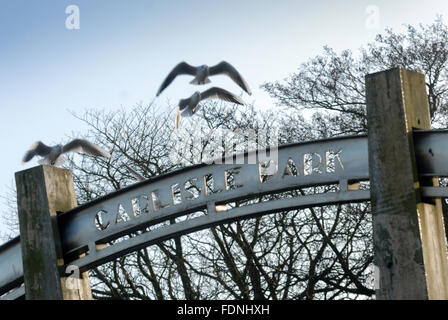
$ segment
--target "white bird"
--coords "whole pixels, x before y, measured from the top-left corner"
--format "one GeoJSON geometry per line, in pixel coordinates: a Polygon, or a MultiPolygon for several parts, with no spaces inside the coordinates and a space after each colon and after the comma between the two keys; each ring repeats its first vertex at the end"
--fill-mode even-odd
{"type": "Polygon", "coordinates": [[[110,158],[111,156],[109,153],[98,146],[86,140],[80,139],[75,139],[70,142],[64,145],[59,144],[54,146],[48,146],[43,143],[39,141],[33,144],[23,157],[22,164],[31,160],[36,155],[43,157],[42,159],[37,162],[40,164],[54,165],[58,166],[63,164],[65,160],[61,155],[68,152],[79,152],[87,154],[94,156],[100,156],[110,158]]]}
{"type": "Polygon", "coordinates": [[[145,178],[130,167],[128,165],[124,164],[124,165],[127,169],[133,176],[137,181],[141,181],[145,180],[145,178]]]}
{"type": "Polygon", "coordinates": [[[185,74],[195,76],[195,78],[189,83],[199,85],[209,83],[211,82],[208,77],[213,75],[224,74],[228,76],[235,82],[245,91],[251,96],[251,90],[246,82],[235,68],[230,64],[225,61],[223,61],[218,64],[210,67],[206,65],[196,66],[198,67],[192,66],[185,62],[180,63],[171,71],[163,82],[158,91],[156,96],[159,96],[164,89],[169,86],[172,81],[179,75],[185,74]]]}
{"type": "Polygon", "coordinates": [[[242,105],[244,105],[244,101],[239,97],[224,89],[216,87],[211,87],[213,88],[208,89],[201,93],[202,92],[197,91],[189,98],[180,100],[175,121],[175,126],[177,130],[180,121],[181,113],[183,117],[184,116],[190,116],[197,112],[199,102],[206,99],[218,98],[226,101],[242,105]]]}

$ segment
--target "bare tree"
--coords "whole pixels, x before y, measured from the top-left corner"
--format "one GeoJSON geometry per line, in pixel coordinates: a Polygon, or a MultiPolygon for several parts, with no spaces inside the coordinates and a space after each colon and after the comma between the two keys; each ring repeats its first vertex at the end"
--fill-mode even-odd
{"type": "Polygon", "coordinates": [[[448,52],[448,29],[439,16],[432,24],[415,27],[408,25],[405,33],[395,33],[392,29],[387,29],[384,34],[377,35],[376,39],[365,47],[361,48],[359,54],[354,54],[349,50],[344,50],[339,54],[329,47],[325,47],[323,54],[317,56],[302,64],[296,72],[283,82],[267,82],[262,87],[273,97],[277,100],[280,106],[296,111],[309,110],[314,111],[314,121],[310,125],[314,128],[318,127],[326,129],[320,133],[322,137],[329,135],[359,134],[367,132],[367,126],[365,102],[365,75],[399,66],[425,74],[427,87],[434,126],[445,126],[447,110],[448,52]]]}
{"type": "MultiPolygon", "coordinates": [[[[90,270],[93,294],[96,299],[368,299],[374,293],[370,284],[372,256],[372,227],[369,202],[292,210],[222,225],[165,241],[90,270]]],[[[388,30],[356,55],[347,50],[339,54],[327,46],[322,54],[301,65],[298,71],[284,82],[265,83],[262,87],[276,99],[281,107],[277,111],[260,112],[249,106],[240,107],[216,102],[206,102],[193,118],[182,120],[181,127],[192,135],[198,128],[228,132],[239,130],[277,129],[279,133],[279,143],[288,143],[341,135],[366,133],[367,129],[365,107],[364,78],[366,74],[399,65],[425,73],[434,123],[441,126],[446,118],[446,87],[447,29],[439,17],[431,26],[407,27],[407,32],[399,34],[388,30]],[[312,110],[311,119],[303,110],[312,110]]],[[[147,178],[167,173],[198,160],[186,157],[180,162],[172,162],[169,157],[176,144],[173,140],[174,114],[163,110],[172,110],[172,106],[140,105],[129,111],[124,110],[109,112],[92,110],[76,117],[86,123],[90,129],[85,137],[112,153],[112,159],[93,159],[86,155],[71,155],[68,167],[73,170],[78,202],[83,203],[136,182],[123,164],[128,165],[147,178]]],[[[337,186],[309,187],[237,201],[228,205],[234,207],[288,197],[335,191],[337,186]]],[[[201,155],[208,142],[207,139],[194,147],[193,153],[201,155]]],[[[177,217],[168,223],[177,223],[177,217]]]]}
{"type": "MultiPolygon", "coordinates": [[[[295,210],[223,225],[166,241],[156,246],[152,246],[92,270],[91,274],[93,294],[98,299],[327,299],[367,297],[374,293],[365,283],[368,276],[371,257],[371,246],[368,240],[370,229],[364,225],[369,206],[363,205],[362,214],[352,215],[353,209],[360,206],[342,206],[295,210]]],[[[134,182],[133,178],[123,166],[124,162],[147,178],[169,172],[183,165],[189,165],[188,159],[181,164],[171,164],[168,152],[174,147],[169,138],[173,129],[173,114],[154,111],[161,108],[154,106],[138,106],[130,112],[99,112],[89,111],[79,118],[91,127],[87,138],[111,151],[113,158],[109,161],[93,162],[89,156],[80,155],[81,159],[72,159],[69,167],[73,170],[79,199],[87,201],[134,182]]],[[[205,130],[219,129],[228,134],[238,130],[278,129],[285,143],[291,128],[297,128],[296,138],[306,140],[311,136],[309,132],[300,130],[297,121],[292,123],[288,115],[276,115],[272,112],[256,112],[252,106],[241,107],[212,102],[204,104],[198,115],[181,123],[187,133],[195,133],[200,125],[205,130]]],[[[229,204],[233,207],[285,197],[298,197],[310,193],[329,191],[321,187],[260,197],[229,204]]],[[[205,140],[195,148],[203,149],[209,141],[205,140]]],[[[177,223],[174,218],[170,223],[177,223]]]]}
{"type": "Polygon", "coordinates": [[[0,222],[4,225],[6,229],[0,235],[0,239],[6,242],[7,241],[12,239],[19,235],[19,225],[17,209],[17,196],[16,189],[13,183],[7,188],[6,193],[0,197],[3,204],[3,210],[0,215],[0,222]]]}
{"type": "MultiPolygon", "coordinates": [[[[304,110],[312,113],[312,121],[300,120],[301,126],[319,138],[342,135],[367,133],[367,123],[365,99],[365,75],[397,67],[405,68],[423,73],[425,77],[433,128],[446,128],[448,119],[448,28],[439,15],[432,24],[415,26],[406,25],[406,31],[398,34],[391,29],[386,29],[385,34],[378,34],[373,42],[364,47],[360,48],[359,54],[355,55],[349,50],[342,51],[339,55],[329,47],[324,47],[324,53],[313,58],[301,65],[296,73],[282,83],[277,81],[263,84],[263,88],[273,97],[277,100],[280,106],[287,107],[291,117],[295,117],[304,110]]],[[[444,218],[448,222],[448,206],[444,200],[444,218]]],[[[440,179],[441,185],[447,185],[446,179],[440,179]]],[[[448,228],[446,232],[448,238],[448,228]]]]}

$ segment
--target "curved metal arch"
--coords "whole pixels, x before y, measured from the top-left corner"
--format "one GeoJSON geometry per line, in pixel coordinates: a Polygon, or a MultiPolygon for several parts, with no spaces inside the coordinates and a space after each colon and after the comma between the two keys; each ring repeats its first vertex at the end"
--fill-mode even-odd
{"type": "Polygon", "coordinates": [[[236,208],[222,212],[215,212],[188,220],[164,226],[154,230],[146,231],[110,246],[95,251],[94,255],[88,254],[84,257],[69,263],[77,266],[83,271],[142,248],[179,236],[188,234],[214,226],[235,221],[282,211],[307,208],[307,207],[329,205],[341,203],[367,201],[371,198],[369,190],[359,190],[357,191],[334,192],[311,195],[298,198],[289,198],[272,201],[262,202],[255,204],[236,208]]]}
{"type": "Polygon", "coordinates": [[[23,273],[22,256],[20,244],[20,237],[16,237],[0,246],[0,295],[1,295],[18,286],[23,282],[23,273]]]}
{"type": "MultiPolygon", "coordinates": [[[[69,258],[71,254],[88,250],[88,255],[70,262],[84,269],[109,261],[116,257],[169,238],[189,233],[215,225],[279,211],[348,202],[366,201],[370,199],[369,190],[361,190],[349,191],[347,187],[350,181],[368,180],[367,136],[337,138],[280,146],[278,150],[278,159],[275,173],[264,175],[265,181],[260,180],[260,157],[255,154],[256,164],[247,163],[254,154],[248,153],[244,155],[244,164],[234,164],[198,165],[186,168],[132,185],[61,214],[58,218],[65,256],[69,258]],[[273,194],[289,190],[338,183],[340,191],[256,203],[220,212],[217,207],[223,204],[262,195],[273,194]],[[175,223],[150,231],[146,231],[110,246],[101,249],[97,245],[129,234],[158,223],[187,215],[201,210],[208,211],[205,215],[175,223]],[[132,199],[137,199],[142,195],[153,204],[145,213],[135,214],[132,199]],[[181,203],[167,203],[167,191],[160,191],[164,187],[178,184],[181,203]],[[208,191],[206,176],[216,174],[221,177],[215,180],[217,185],[226,187],[215,193],[208,191]],[[283,168],[290,159],[295,162],[300,173],[296,176],[284,175],[283,168]],[[192,188],[201,176],[204,180],[203,189],[195,195],[184,186],[187,182],[192,188]],[[95,227],[95,218],[99,212],[106,212],[103,223],[103,231],[95,227]],[[127,221],[117,222],[120,204],[123,211],[133,212],[127,221]],[[231,173],[234,186],[230,189],[225,178],[226,172],[231,173]],[[332,151],[334,159],[333,168],[328,168],[327,157],[332,151]],[[308,173],[305,171],[308,160],[308,173]],[[153,206],[158,203],[159,209],[153,206]],[[153,200],[152,192],[156,194],[153,200]]],[[[429,131],[415,131],[414,142],[419,176],[429,177],[433,176],[448,177],[448,132],[444,130],[433,130],[429,131]]],[[[20,241],[18,237],[0,246],[0,295],[23,283],[23,272],[21,260],[20,241]]],[[[421,187],[422,197],[435,198],[448,198],[448,188],[436,187],[421,187]]],[[[16,298],[23,295],[23,286],[10,292],[1,298],[16,298]]],[[[175,194],[171,191],[171,202],[175,194]]]]}
{"type": "MultiPolygon", "coordinates": [[[[240,158],[241,163],[200,165],[182,169],[154,179],[149,179],[118,191],[62,214],[58,218],[64,253],[68,262],[71,254],[88,253],[85,257],[69,262],[82,268],[86,268],[109,261],[118,256],[152,243],[157,239],[165,239],[177,234],[183,234],[223,222],[224,213],[216,214],[216,206],[223,205],[240,200],[302,188],[325,185],[340,184],[343,190],[336,196],[325,193],[317,197],[301,197],[293,199],[270,201],[262,205],[250,205],[242,209],[229,210],[227,220],[265,213],[264,208],[271,206],[270,213],[291,208],[334,203],[338,201],[358,201],[359,195],[346,191],[348,181],[368,180],[367,143],[366,136],[348,137],[279,146],[278,151],[271,150],[271,155],[277,151],[277,158],[261,156],[258,152],[249,152],[240,158]],[[123,240],[102,250],[105,244],[113,240],[160,223],[201,211],[208,211],[206,216],[190,220],[154,231],[145,232],[144,236],[138,236],[138,241],[133,238],[123,240]],[[263,167],[271,159],[268,169],[263,167]],[[241,211],[240,216],[232,216],[241,211]],[[146,235],[155,233],[157,236],[146,235]]],[[[368,199],[368,193],[364,192],[362,200],[368,199]]]]}

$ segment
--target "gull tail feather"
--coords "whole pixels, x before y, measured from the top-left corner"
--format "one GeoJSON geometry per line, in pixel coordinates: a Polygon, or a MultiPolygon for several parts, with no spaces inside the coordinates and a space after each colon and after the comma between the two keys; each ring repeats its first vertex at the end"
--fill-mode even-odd
{"type": "Polygon", "coordinates": [[[203,79],[205,80],[199,81],[199,79],[195,78],[194,78],[191,82],[190,80],[190,84],[198,85],[211,83],[211,80],[208,78],[203,79]]]}
{"type": "Polygon", "coordinates": [[[43,158],[37,161],[40,165],[49,165],[51,164],[49,158],[43,158]]]}

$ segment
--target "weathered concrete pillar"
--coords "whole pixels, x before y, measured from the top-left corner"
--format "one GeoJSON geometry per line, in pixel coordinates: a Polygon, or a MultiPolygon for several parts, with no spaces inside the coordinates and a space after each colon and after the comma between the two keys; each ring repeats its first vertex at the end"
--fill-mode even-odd
{"type": "Polygon", "coordinates": [[[73,275],[66,279],[64,273],[65,269],[56,217],[57,212],[63,212],[77,206],[72,174],[70,170],[62,169],[50,166],[39,166],[15,173],[17,191],[18,211],[20,226],[20,232],[24,274],[25,292],[26,299],[67,300],[92,299],[89,280],[87,273],[81,273],[76,281],[73,275]]]}
{"type": "Polygon", "coordinates": [[[366,76],[366,85],[369,145],[369,166],[374,235],[374,262],[380,272],[379,289],[376,293],[377,299],[448,299],[448,260],[442,208],[440,198],[433,201],[423,202],[420,196],[420,185],[438,183],[437,178],[427,181],[419,180],[415,157],[412,133],[413,129],[431,129],[428,100],[425,85],[424,75],[401,68],[396,68],[366,76]]]}

